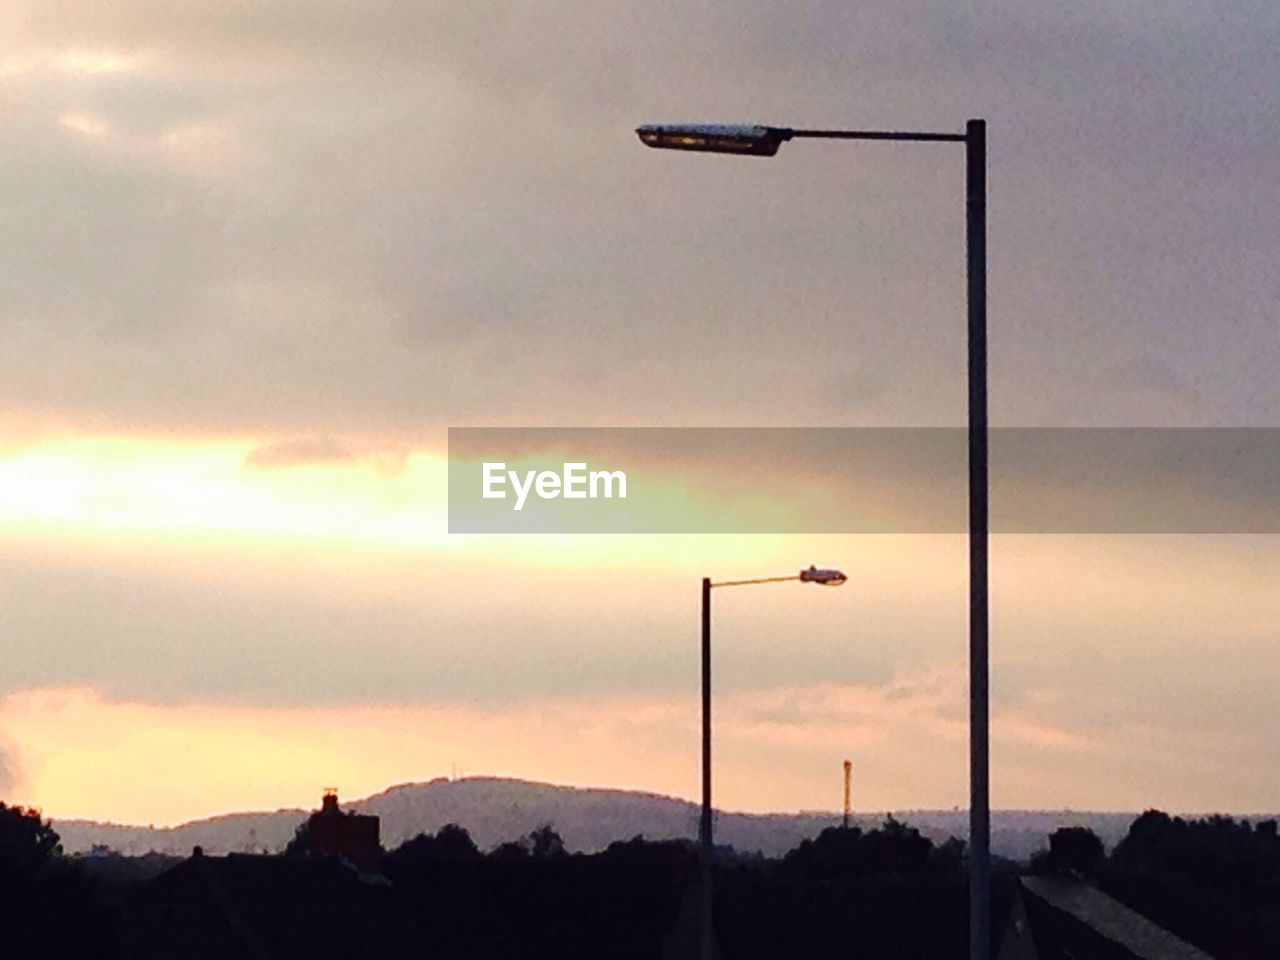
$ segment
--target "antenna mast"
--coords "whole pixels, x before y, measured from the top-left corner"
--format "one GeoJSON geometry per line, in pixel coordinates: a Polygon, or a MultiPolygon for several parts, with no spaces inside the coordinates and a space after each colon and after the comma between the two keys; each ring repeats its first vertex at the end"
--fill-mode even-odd
{"type": "Polygon", "coordinates": [[[847,830],[850,824],[851,804],[851,776],[852,764],[850,760],[846,759],[843,764],[844,778],[844,795],[843,818],[843,827],[847,830]]]}

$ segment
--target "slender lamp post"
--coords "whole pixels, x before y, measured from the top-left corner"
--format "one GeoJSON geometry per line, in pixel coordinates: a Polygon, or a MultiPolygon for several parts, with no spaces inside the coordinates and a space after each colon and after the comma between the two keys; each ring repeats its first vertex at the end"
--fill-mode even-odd
{"type": "Polygon", "coordinates": [[[780,582],[797,581],[829,586],[840,586],[846,582],[847,576],[838,570],[811,567],[794,575],[714,582],[709,578],[702,579],[701,600],[701,643],[702,805],[699,829],[699,841],[701,880],[700,949],[702,960],[712,960],[712,881],[713,837],[711,747],[711,591],[715,588],[733,587],[780,582]]]}
{"type": "Polygon", "coordinates": [[[756,125],[696,124],[644,125],[635,132],[650,147],[754,156],[774,156],[782,142],[797,139],[867,140],[964,143],[966,148],[968,369],[969,599],[970,735],[970,960],[990,960],[990,865],[988,599],[988,453],[986,309],[986,125],[983,119],[970,119],[964,133],[797,129],[756,125]]]}

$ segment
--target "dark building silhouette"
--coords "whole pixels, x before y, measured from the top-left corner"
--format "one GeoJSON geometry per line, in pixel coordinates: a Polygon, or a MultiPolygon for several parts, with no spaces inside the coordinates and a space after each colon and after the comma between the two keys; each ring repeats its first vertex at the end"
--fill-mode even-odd
{"type": "Polygon", "coordinates": [[[1021,876],[1002,937],[997,926],[998,960],[1058,960],[1062,958],[1086,957],[1107,960],[1213,960],[1210,954],[1182,940],[1166,929],[1077,876],[1021,876]]]}
{"type": "Polygon", "coordinates": [[[310,817],[306,825],[307,850],[313,857],[342,856],[362,870],[375,871],[378,867],[381,854],[380,839],[380,819],[376,816],[343,812],[339,807],[336,789],[324,790],[321,809],[310,817]]]}

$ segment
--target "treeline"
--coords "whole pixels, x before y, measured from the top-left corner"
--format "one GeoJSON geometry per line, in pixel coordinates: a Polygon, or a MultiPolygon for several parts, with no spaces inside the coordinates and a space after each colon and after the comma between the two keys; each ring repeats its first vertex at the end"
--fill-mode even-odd
{"type": "MultiPolygon", "coordinates": [[[[527,956],[588,954],[600,942],[626,943],[633,956],[662,956],[690,907],[690,883],[697,877],[698,847],[688,840],[651,841],[637,836],[590,855],[570,853],[551,823],[484,851],[461,825],[451,824],[409,839],[381,855],[379,869],[421,922],[456,939],[461,956],[500,955],[518,942],[527,956]]],[[[747,957],[785,954],[801,931],[812,955],[855,955],[892,941],[907,955],[931,956],[965,937],[966,845],[955,838],[937,844],[914,828],[891,817],[876,829],[830,827],[778,858],[716,849],[716,913],[727,956],[747,957]]],[[[1280,955],[1280,840],[1274,819],[1256,823],[1219,816],[1189,820],[1150,810],[1134,820],[1122,841],[1109,851],[1092,831],[1078,826],[1056,831],[1029,864],[998,863],[997,872],[1073,872],[1221,960],[1280,955]]],[[[53,828],[34,811],[0,804],[0,922],[6,958],[112,958],[122,955],[114,931],[120,905],[147,892],[147,881],[175,860],[121,857],[100,849],[87,858],[65,856],[53,828]]],[[[283,861],[300,855],[306,845],[297,843],[283,861]]]]}
{"type": "Polygon", "coordinates": [[[1049,848],[1032,858],[1031,869],[1037,872],[1072,871],[1090,879],[1103,891],[1222,960],[1280,957],[1280,840],[1274,818],[1254,823],[1222,816],[1186,820],[1151,809],[1134,820],[1124,838],[1108,853],[1099,839],[1085,827],[1066,828],[1051,834],[1049,848]]]}
{"type": "Polygon", "coordinates": [[[1280,840],[1274,818],[1254,823],[1220,815],[1188,820],[1151,809],[1134,820],[1125,836],[1108,855],[1100,839],[1087,827],[1060,828],[1049,837],[1049,848],[1034,856],[1030,865],[1035,872],[1070,870],[1091,877],[1112,873],[1148,874],[1180,879],[1207,888],[1229,889],[1240,894],[1280,897],[1280,840]]]}
{"type": "MultiPolygon", "coordinates": [[[[406,841],[383,856],[383,873],[403,894],[414,896],[433,928],[449,930],[470,956],[641,957],[696,956],[698,847],[690,840],[651,841],[640,837],[614,843],[596,854],[569,854],[551,825],[482,853],[462,827],[451,825],[406,841]]],[[[937,846],[915,828],[891,818],[875,830],[830,828],[777,859],[718,847],[715,858],[715,922],[724,956],[742,960],[782,956],[874,955],[882,944],[895,943],[904,956],[946,956],[965,934],[966,905],[963,845],[955,840],[937,846]]]]}
{"type": "MultiPolygon", "coordinates": [[[[1208,889],[1230,890],[1242,896],[1280,898],[1280,840],[1275,819],[1253,823],[1220,815],[1188,820],[1151,809],[1134,820],[1124,838],[1109,853],[1100,838],[1087,827],[1065,827],[1050,834],[1048,847],[1032,857],[1029,866],[1033,872],[1069,871],[1091,878],[1119,874],[1137,874],[1178,879],[1208,889]]],[[[946,877],[964,870],[966,843],[954,837],[938,845],[913,827],[890,816],[875,831],[831,826],[777,859],[717,848],[717,860],[724,863],[754,865],[815,878],[854,877],[946,877]]],[[[387,864],[469,861],[487,857],[502,861],[567,855],[565,844],[552,825],[545,825],[516,840],[504,842],[487,853],[481,851],[464,828],[451,823],[433,834],[421,833],[385,854],[387,864]]],[[[651,842],[638,838],[610,845],[614,852],[651,842]]],[[[692,841],[669,841],[661,844],[695,853],[692,841]]]]}
{"type": "MultiPolygon", "coordinates": [[[[421,862],[457,863],[476,860],[484,856],[466,829],[455,824],[447,824],[434,834],[423,833],[405,842],[386,855],[386,863],[391,866],[421,862]]],[[[495,847],[489,855],[499,861],[566,856],[567,851],[563,840],[551,825],[547,823],[519,839],[505,842],[495,847]]]]}

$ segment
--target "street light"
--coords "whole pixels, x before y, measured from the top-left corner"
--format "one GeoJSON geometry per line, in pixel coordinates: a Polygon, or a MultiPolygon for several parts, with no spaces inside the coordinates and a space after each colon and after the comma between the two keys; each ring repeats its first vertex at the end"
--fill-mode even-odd
{"type": "Polygon", "coordinates": [[[649,124],[636,129],[641,140],[650,147],[755,156],[774,156],[782,142],[801,138],[846,140],[956,142],[966,145],[966,213],[968,356],[968,404],[970,737],[970,960],[988,960],[990,953],[990,866],[988,600],[988,485],[986,285],[986,121],[971,118],[964,133],[894,131],[798,129],[760,125],[691,124],[649,124]]]}
{"type": "Polygon", "coordinates": [[[715,582],[708,578],[702,579],[701,608],[701,696],[702,746],[702,805],[699,832],[701,882],[700,939],[702,960],[712,960],[712,869],[713,841],[711,755],[711,612],[710,601],[712,589],[780,582],[797,581],[832,587],[844,584],[848,578],[843,572],[833,569],[822,569],[812,566],[793,575],[715,582]]]}
{"type": "Polygon", "coordinates": [[[637,132],[643,142],[652,147],[750,155],[773,156],[783,140],[790,139],[791,132],[776,128],[754,125],[702,124],[684,124],[680,125],[648,125],[638,128],[637,132]]]}
{"type": "Polygon", "coordinates": [[[807,570],[800,571],[799,578],[801,582],[811,582],[826,586],[839,586],[845,583],[847,579],[846,575],[841,571],[828,569],[820,569],[812,566],[807,570]]]}

